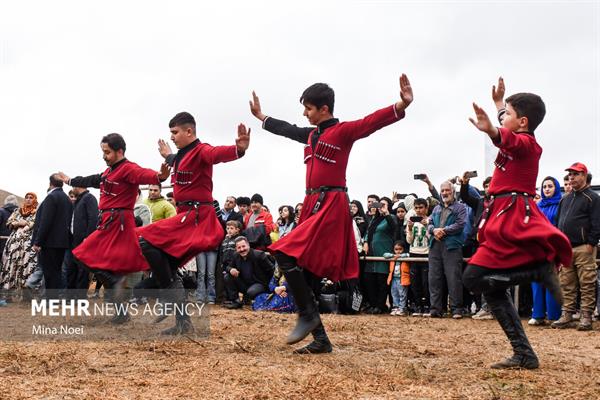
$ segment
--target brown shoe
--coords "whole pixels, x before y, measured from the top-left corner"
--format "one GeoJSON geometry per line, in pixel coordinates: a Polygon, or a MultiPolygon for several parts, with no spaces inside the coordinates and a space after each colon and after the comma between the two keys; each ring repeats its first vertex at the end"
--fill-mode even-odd
{"type": "Polygon", "coordinates": [[[491,365],[491,369],[537,369],[539,366],[539,362],[535,354],[530,355],[526,355],[520,354],[521,355],[514,354],[513,356],[502,361],[491,365]]]}
{"type": "Polygon", "coordinates": [[[592,330],[592,316],[591,312],[585,312],[581,312],[580,320],[579,324],[577,328],[578,331],[587,331],[592,330]]]}
{"type": "Polygon", "coordinates": [[[553,328],[562,329],[571,327],[573,323],[573,313],[565,311],[563,311],[561,317],[556,321],[551,324],[552,329],[553,328]]]}

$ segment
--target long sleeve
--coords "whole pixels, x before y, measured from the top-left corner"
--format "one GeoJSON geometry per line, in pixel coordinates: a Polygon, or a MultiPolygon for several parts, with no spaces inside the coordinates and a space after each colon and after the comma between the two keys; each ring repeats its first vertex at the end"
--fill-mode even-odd
{"type": "Polygon", "coordinates": [[[473,197],[469,191],[469,184],[463,184],[460,188],[460,197],[463,202],[465,202],[468,206],[474,210],[477,210],[479,205],[479,200],[480,199],[473,197]]]}
{"type": "Polygon", "coordinates": [[[73,187],[77,187],[88,188],[88,187],[99,188],[101,181],[101,174],[90,175],[85,177],[79,176],[70,179],[69,185],[73,187]]]}
{"type": "Polygon", "coordinates": [[[591,211],[590,220],[591,224],[589,233],[588,242],[590,244],[593,246],[598,246],[600,239],[600,197],[596,196],[592,199],[591,207],[591,211]]]}
{"type": "Polygon", "coordinates": [[[40,245],[46,242],[48,234],[51,228],[53,222],[52,220],[52,216],[55,215],[57,205],[53,196],[49,194],[44,201],[44,205],[41,208],[41,214],[39,217],[39,225],[37,230],[37,234],[33,243],[35,245],[41,246],[40,245]]]}
{"type": "Polygon", "coordinates": [[[285,121],[279,120],[271,117],[267,117],[263,122],[263,129],[275,134],[281,136],[285,137],[304,144],[307,144],[310,133],[314,130],[314,128],[304,127],[302,128],[291,124],[285,121]]]}
{"type": "Polygon", "coordinates": [[[97,223],[99,211],[98,208],[98,204],[96,198],[92,195],[88,193],[85,204],[87,220],[86,225],[85,237],[89,236],[93,232],[95,231],[97,223]]]}
{"type": "Polygon", "coordinates": [[[429,189],[430,193],[432,197],[440,202],[442,202],[442,199],[439,193],[435,187],[435,186],[432,185],[429,189]]]}
{"type": "Polygon", "coordinates": [[[376,111],[362,119],[348,122],[344,122],[342,128],[341,128],[344,139],[350,142],[353,142],[359,139],[367,137],[374,132],[403,118],[404,118],[405,114],[403,110],[401,113],[396,113],[395,104],[376,111]]]}
{"type": "Polygon", "coordinates": [[[227,146],[215,146],[205,145],[200,155],[202,161],[212,165],[220,163],[233,161],[239,158],[237,151],[237,147],[235,145],[227,146]]]}
{"type": "Polygon", "coordinates": [[[453,224],[444,227],[444,230],[447,235],[451,235],[459,233],[463,230],[467,220],[467,210],[464,205],[459,203],[455,203],[454,211],[457,215],[456,220],[453,224]]]}
{"type": "Polygon", "coordinates": [[[134,184],[159,184],[158,172],[152,169],[147,168],[143,168],[138,165],[134,163],[130,163],[122,167],[128,166],[127,174],[125,178],[127,182],[134,184]]]}

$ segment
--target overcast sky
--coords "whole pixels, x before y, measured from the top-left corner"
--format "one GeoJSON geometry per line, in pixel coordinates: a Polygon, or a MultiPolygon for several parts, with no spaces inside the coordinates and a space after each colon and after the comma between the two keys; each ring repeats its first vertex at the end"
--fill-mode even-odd
{"type": "Polygon", "coordinates": [[[575,161],[585,162],[600,184],[600,7],[598,2],[498,2],[306,1],[298,2],[264,1],[192,2],[107,1],[101,2],[4,2],[0,11],[0,128],[3,149],[0,188],[22,195],[29,190],[44,194],[50,172],[61,170],[70,175],[99,173],[105,169],[99,146],[100,137],[111,132],[121,133],[127,141],[127,158],[143,166],[157,168],[161,161],[156,144],[158,138],[169,139],[168,120],[183,109],[196,117],[199,140],[215,145],[234,143],[237,123],[244,122],[252,128],[251,147],[243,159],[214,167],[214,195],[221,203],[227,194],[250,196],[259,191],[271,208],[303,200],[304,172],[302,144],[264,132],[249,112],[248,103],[252,89],[260,96],[264,113],[301,125],[307,125],[298,97],[306,87],[315,82],[328,82],[336,92],[335,116],[343,120],[357,119],[398,99],[398,75],[408,74],[416,96],[404,119],[355,144],[347,172],[350,197],[364,201],[368,193],[390,194],[392,190],[427,194],[423,184],[412,179],[414,173],[427,172],[435,183],[466,170],[478,170],[481,177],[473,182],[479,186],[488,165],[484,156],[484,137],[468,122],[474,100],[492,114],[491,87],[502,74],[509,94],[527,90],[543,96],[548,115],[535,133],[543,149],[539,180],[548,175],[563,177],[563,169],[575,161]]]}

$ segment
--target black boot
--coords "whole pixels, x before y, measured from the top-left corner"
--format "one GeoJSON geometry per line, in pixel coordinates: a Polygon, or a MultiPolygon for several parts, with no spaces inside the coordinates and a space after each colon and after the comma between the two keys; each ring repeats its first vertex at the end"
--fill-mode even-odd
{"type": "Polygon", "coordinates": [[[514,369],[518,368],[531,369],[535,369],[539,367],[539,362],[537,357],[529,342],[524,330],[516,309],[513,304],[510,295],[504,291],[496,291],[498,292],[486,293],[486,298],[490,309],[499,323],[510,342],[514,353],[511,357],[492,365],[491,368],[498,369],[514,369]]]}
{"type": "Polygon", "coordinates": [[[105,288],[105,299],[109,299],[116,302],[121,302],[125,300],[126,294],[126,275],[118,275],[108,271],[102,270],[94,270],[94,272],[105,288]]]}
{"type": "Polygon", "coordinates": [[[307,284],[302,269],[296,266],[284,269],[284,267],[280,266],[283,272],[298,309],[298,317],[296,325],[286,339],[286,343],[291,345],[301,341],[321,324],[320,318],[313,293],[307,284]]]}
{"type": "Polygon", "coordinates": [[[490,287],[497,289],[507,288],[514,285],[518,285],[533,282],[537,282],[543,285],[550,293],[559,305],[563,305],[563,299],[559,281],[556,271],[553,264],[548,262],[543,262],[545,263],[521,268],[515,268],[512,270],[504,271],[500,274],[490,274],[486,278],[490,287]]]}
{"type": "Polygon", "coordinates": [[[309,344],[301,348],[294,350],[294,354],[319,354],[328,353],[332,352],[332,346],[330,342],[324,327],[321,322],[318,327],[311,332],[314,340],[309,344]]]}
{"type": "MultiPolygon", "coordinates": [[[[167,288],[167,292],[164,297],[160,296],[166,301],[171,301],[177,305],[181,310],[185,306],[186,294],[181,278],[179,276],[175,276],[172,284],[167,288]]],[[[176,322],[175,326],[162,331],[161,335],[179,335],[189,333],[193,333],[195,330],[189,316],[184,311],[176,311],[176,322]]]]}

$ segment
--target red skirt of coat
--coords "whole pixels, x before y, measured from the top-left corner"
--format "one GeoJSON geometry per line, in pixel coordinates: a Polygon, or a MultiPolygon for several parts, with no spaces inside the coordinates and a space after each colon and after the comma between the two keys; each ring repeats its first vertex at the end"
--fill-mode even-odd
{"type": "Polygon", "coordinates": [[[313,209],[319,197],[318,193],[305,196],[298,226],[280,240],[268,247],[271,253],[278,251],[296,258],[297,264],[319,277],[326,277],[334,281],[338,281],[357,278],[359,273],[358,255],[349,207],[349,201],[346,192],[327,192],[318,211],[312,215],[313,209]]]}
{"type": "Polygon", "coordinates": [[[212,205],[203,205],[189,212],[187,207],[178,207],[178,214],[172,217],[158,221],[143,227],[137,228],[137,234],[151,244],[181,261],[181,266],[201,252],[213,251],[218,248],[224,237],[224,231],[216,216],[215,210],[212,205]]]}
{"type": "Polygon", "coordinates": [[[137,236],[133,211],[129,210],[111,212],[107,211],[103,212],[100,227],[90,235],[78,246],[73,251],[73,255],[90,268],[110,271],[119,274],[124,274],[148,270],[149,266],[142,254],[137,236]]]}
{"type": "Polygon", "coordinates": [[[507,208],[511,202],[511,197],[502,197],[494,200],[484,224],[478,232],[479,247],[468,263],[489,268],[514,268],[546,260],[555,263],[557,267],[562,264],[566,266],[570,265],[572,257],[572,250],[569,241],[565,235],[552,225],[531,199],[529,199],[530,209],[530,217],[526,223],[526,213],[525,198],[517,197],[516,202],[498,217],[500,211],[507,208]]]}

